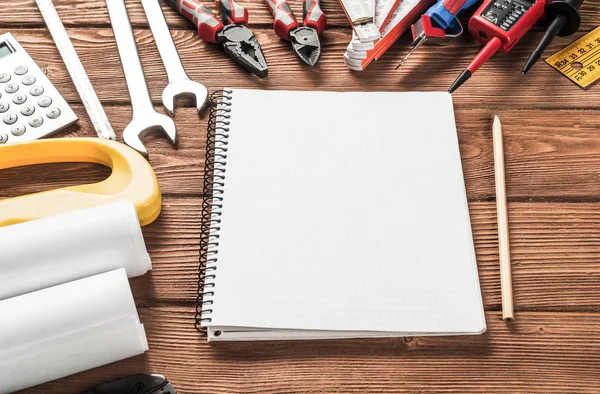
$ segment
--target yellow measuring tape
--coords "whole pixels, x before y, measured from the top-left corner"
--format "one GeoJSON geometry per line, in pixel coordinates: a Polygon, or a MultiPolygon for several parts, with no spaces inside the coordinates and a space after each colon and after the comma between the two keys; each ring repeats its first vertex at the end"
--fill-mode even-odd
{"type": "Polygon", "coordinates": [[[600,78],[600,26],[555,54],[546,59],[547,63],[571,80],[581,87],[586,88],[600,78]]]}
{"type": "Polygon", "coordinates": [[[109,203],[119,201],[132,201],[136,207],[141,226],[154,222],[161,210],[161,194],[155,174],[149,163],[137,152],[123,144],[98,138],[54,138],[4,145],[0,146],[0,170],[20,166],[48,163],[71,162],[81,162],[98,163],[111,168],[112,172],[108,178],[98,183],[80,185],[0,200],[0,227],[109,203]]]}

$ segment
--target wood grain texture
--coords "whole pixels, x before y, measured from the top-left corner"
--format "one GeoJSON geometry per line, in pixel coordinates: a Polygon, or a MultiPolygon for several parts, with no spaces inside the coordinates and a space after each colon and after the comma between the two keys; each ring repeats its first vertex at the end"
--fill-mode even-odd
{"type": "MultiPolygon", "coordinates": [[[[453,96],[476,251],[489,331],[484,336],[341,341],[208,344],[193,328],[193,301],[196,289],[200,211],[207,115],[198,118],[188,101],[176,114],[180,143],[175,149],[159,134],[144,137],[164,195],[163,214],[143,230],[154,267],[152,272],[131,281],[135,298],[150,341],[150,353],[24,391],[25,394],[67,394],[83,392],[103,382],[136,373],[165,373],[181,394],[216,393],[402,392],[413,393],[600,392],[600,195],[600,105],[595,85],[585,92],[544,64],[539,64],[525,77],[519,76],[523,62],[540,37],[540,25],[508,55],[498,54],[453,96]],[[498,112],[504,126],[507,186],[516,314],[516,321],[508,325],[500,321],[500,291],[491,125],[494,112],[498,112]]],[[[217,46],[201,42],[188,22],[162,4],[187,73],[213,91],[225,87],[272,89],[350,91],[417,91],[445,90],[481,47],[467,36],[446,47],[422,47],[399,71],[392,70],[409,49],[410,39],[405,34],[382,59],[361,73],[347,71],[342,58],[351,33],[336,0],[322,2],[330,27],[323,36],[323,58],[313,70],[300,65],[288,43],[279,40],[271,29],[272,19],[261,0],[247,0],[251,25],[266,54],[271,74],[261,81],[237,67],[217,46]]],[[[131,118],[129,99],[104,0],[54,0],[59,13],[118,135],[131,118]]],[[[70,137],[95,135],[74,87],[33,0],[15,0],[0,11],[0,33],[12,31],[78,113],[81,121],[56,136],[70,137]]],[[[109,170],[89,164],[62,164],[0,171],[0,198],[104,179],[109,170]]],[[[167,79],[139,0],[126,0],[153,100],[157,107],[167,79]]],[[[600,2],[584,2],[582,30],[574,37],[557,39],[547,51],[549,55],[600,23],[600,2]]],[[[298,16],[301,2],[290,2],[298,16]]]]}
{"type": "MultiPolygon", "coordinates": [[[[455,111],[468,197],[470,201],[487,200],[495,198],[491,125],[494,113],[498,112],[503,122],[505,138],[507,189],[509,201],[541,200],[548,201],[600,201],[600,184],[597,179],[600,172],[600,113],[595,111],[503,110],[498,111],[461,109],[455,111]]],[[[173,147],[159,134],[146,136],[144,140],[150,152],[150,161],[157,174],[163,194],[178,196],[200,196],[202,192],[203,166],[205,151],[205,137],[208,115],[204,114],[200,119],[192,108],[179,108],[175,119],[179,132],[178,148],[173,147]]],[[[102,168],[85,165],[51,165],[25,170],[21,169],[0,171],[0,197],[6,197],[101,179],[110,173],[102,168]]],[[[82,106],[74,106],[81,122],[56,135],[61,137],[96,136],[82,106]]],[[[106,111],[119,135],[131,118],[131,108],[123,106],[106,106],[106,111]]]]}
{"type": "Polygon", "coordinates": [[[154,307],[140,309],[140,316],[147,328],[151,351],[144,355],[80,374],[77,379],[65,379],[23,392],[23,394],[48,393],[79,393],[102,382],[141,372],[160,372],[167,375],[180,394],[221,393],[407,393],[514,393],[530,392],[551,393],[597,393],[600,389],[599,361],[600,345],[600,315],[596,313],[521,313],[515,322],[506,326],[498,312],[486,313],[488,332],[482,336],[330,341],[238,343],[209,344],[193,329],[193,309],[189,307],[154,307]]]}
{"type": "MultiPolygon", "coordinates": [[[[77,27],[94,25],[95,26],[106,26],[110,24],[106,9],[105,0],[53,0],[63,23],[68,26],[77,27]]],[[[18,20],[21,26],[34,27],[45,27],[44,22],[34,0],[14,0],[0,15],[0,27],[13,27],[18,20]]],[[[263,0],[243,0],[239,3],[248,8],[250,25],[266,27],[272,25],[273,19],[266,7],[263,0]]],[[[321,2],[321,6],[326,14],[329,27],[338,27],[349,28],[349,23],[340,6],[338,0],[326,0],[321,2]]],[[[582,31],[587,31],[597,27],[600,16],[600,6],[594,1],[586,1],[582,7],[582,31]]],[[[147,27],[148,25],[144,12],[139,0],[126,0],[129,15],[133,26],[138,27],[147,27]]],[[[177,29],[191,29],[191,24],[161,0],[162,7],[170,27],[177,29]]],[[[302,15],[302,2],[291,0],[290,5],[297,18],[302,15]]],[[[213,1],[206,1],[206,5],[216,12],[216,8],[213,1]]]]}
{"type": "MultiPolygon", "coordinates": [[[[512,251],[514,298],[517,312],[525,310],[552,311],[600,311],[600,214],[600,203],[532,203],[518,202],[509,204],[510,236],[512,251]]],[[[188,304],[195,300],[199,252],[198,250],[201,202],[201,198],[166,198],[163,205],[163,212],[156,222],[144,228],[147,246],[153,262],[153,270],[145,276],[131,280],[136,302],[139,306],[149,306],[174,302],[188,304]]],[[[481,284],[486,310],[499,310],[501,305],[498,253],[498,243],[495,202],[471,202],[470,210],[481,284]]]]}
{"type": "MultiPolygon", "coordinates": [[[[600,203],[530,203],[518,202],[509,204],[510,236],[512,251],[514,298],[517,311],[528,310],[553,311],[581,311],[592,310],[600,312],[600,210],[600,203]]],[[[163,212],[157,222],[143,229],[153,262],[153,271],[144,277],[133,279],[132,284],[138,305],[151,305],[169,302],[187,303],[195,299],[197,274],[201,200],[197,198],[167,198],[164,203],[163,212]]],[[[494,202],[472,202],[470,206],[472,224],[484,303],[488,310],[501,310],[496,207],[494,202]]]]}
{"type": "MultiPolygon", "coordinates": [[[[202,82],[212,91],[226,87],[241,87],[261,89],[300,89],[342,91],[418,91],[447,90],[459,73],[482,47],[468,36],[456,40],[448,47],[426,46],[414,54],[406,65],[394,72],[397,64],[409,48],[409,37],[405,36],[378,61],[361,73],[348,70],[343,61],[343,53],[351,37],[349,30],[328,30],[323,35],[323,56],[315,68],[304,67],[295,56],[289,43],[278,38],[272,30],[255,30],[269,64],[269,78],[261,79],[250,75],[226,55],[218,45],[203,43],[192,30],[177,30],[172,32],[183,63],[192,79],[202,82]]],[[[520,76],[524,60],[540,38],[541,32],[526,37],[509,55],[497,54],[470,80],[453,95],[458,108],[523,108],[600,109],[598,100],[581,100],[581,89],[547,65],[540,63],[526,76],[520,76]]],[[[70,29],[70,35],[101,101],[106,104],[124,105],[130,102],[112,30],[108,28],[86,28],[82,29],[70,29]]],[[[80,100],[57,50],[48,32],[42,29],[30,30],[15,29],[13,33],[70,103],[79,103],[80,100]]],[[[157,105],[168,80],[149,29],[135,31],[139,51],[144,54],[142,60],[153,100],[157,105]]],[[[558,38],[551,46],[548,53],[558,50],[570,42],[571,38],[558,38]]]]}

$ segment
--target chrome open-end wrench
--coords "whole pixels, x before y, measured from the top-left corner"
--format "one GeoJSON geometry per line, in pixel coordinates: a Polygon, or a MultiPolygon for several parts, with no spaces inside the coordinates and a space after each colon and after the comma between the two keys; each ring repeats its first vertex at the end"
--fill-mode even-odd
{"type": "Polygon", "coordinates": [[[148,153],[140,138],[141,134],[154,129],[161,129],[174,145],[176,142],[176,128],[172,119],[155,111],[151,99],[135,39],[124,0],[106,0],[108,10],[128,88],[132,106],[132,120],[123,132],[123,139],[125,143],[147,157],[148,153]]]}
{"type": "Polygon", "coordinates": [[[179,56],[160,5],[158,0],[142,0],[142,4],[145,12],[162,60],[168,75],[169,83],[162,93],[162,101],[166,111],[172,116],[174,116],[175,101],[177,97],[189,96],[195,98],[198,114],[203,110],[208,102],[208,91],[205,86],[190,79],[184,69],[179,56]]]}

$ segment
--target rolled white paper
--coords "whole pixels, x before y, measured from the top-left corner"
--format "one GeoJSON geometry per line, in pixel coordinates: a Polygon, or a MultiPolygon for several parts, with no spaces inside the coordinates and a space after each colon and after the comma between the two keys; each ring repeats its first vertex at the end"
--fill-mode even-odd
{"type": "Polygon", "coordinates": [[[1,301],[0,302],[0,354],[0,394],[10,393],[140,354],[148,350],[146,335],[138,316],[125,270],[120,269],[1,301]]]}
{"type": "Polygon", "coordinates": [[[132,202],[119,202],[41,219],[0,228],[0,277],[2,281],[0,288],[0,300],[6,299],[56,285],[120,268],[125,268],[129,277],[141,276],[151,269],[151,262],[146,247],[135,207],[132,202]]]}

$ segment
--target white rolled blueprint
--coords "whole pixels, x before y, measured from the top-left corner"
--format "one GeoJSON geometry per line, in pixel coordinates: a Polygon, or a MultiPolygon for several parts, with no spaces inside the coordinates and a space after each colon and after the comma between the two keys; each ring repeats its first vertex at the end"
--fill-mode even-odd
{"type": "Polygon", "coordinates": [[[82,210],[0,228],[0,277],[2,281],[0,288],[0,300],[9,298],[63,283],[120,268],[125,268],[129,277],[141,276],[151,269],[151,262],[146,247],[135,207],[132,202],[119,202],[82,210]]]}
{"type": "Polygon", "coordinates": [[[120,269],[1,301],[0,303],[0,394],[10,393],[140,354],[149,349],[144,329],[139,319],[125,270],[120,269]]]}

